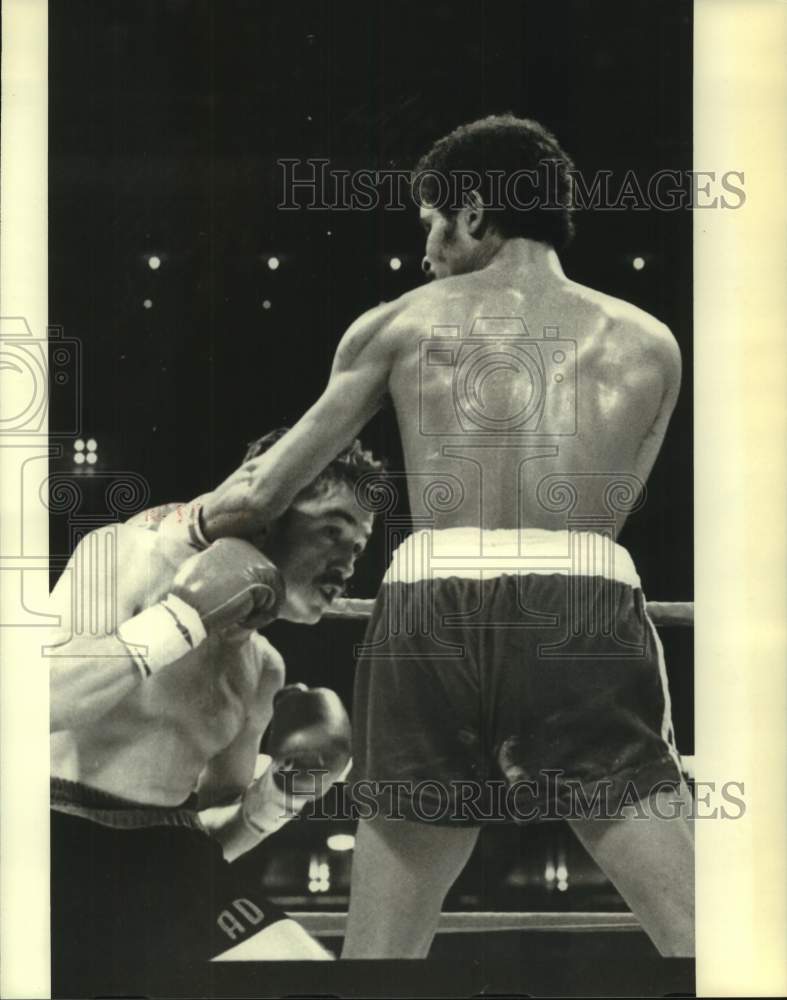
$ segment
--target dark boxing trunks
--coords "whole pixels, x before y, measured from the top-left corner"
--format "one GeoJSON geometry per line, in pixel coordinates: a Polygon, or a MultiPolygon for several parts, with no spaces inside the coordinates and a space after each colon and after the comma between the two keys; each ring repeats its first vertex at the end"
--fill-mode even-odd
{"type": "Polygon", "coordinates": [[[377,811],[418,821],[478,824],[499,819],[529,820],[613,815],[662,788],[676,788],[682,777],[675,745],[661,641],[647,615],[638,576],[628,552],[605,536],[587,532],[489,531],[462,528],[412,534],[395,553],[377,599],[357,667],[354,703],[354,766],[349,785],[360,817],[377,811]]]}
{"type": "Polygon", "coordinates": [[[128,801],[82,785],[54,778],[51,787],[51,824],[52,978],[54,995],[83,995],[86,987],[96,994],[156,981],[156,976],[173,964],[202,962],[225,951],[273,923],[287,916],[260,894],[259,877],[240,861],[230,866],[223,858],[220,845],[204,831],[192,800],[177,808],[153,807],[128,801]]]}

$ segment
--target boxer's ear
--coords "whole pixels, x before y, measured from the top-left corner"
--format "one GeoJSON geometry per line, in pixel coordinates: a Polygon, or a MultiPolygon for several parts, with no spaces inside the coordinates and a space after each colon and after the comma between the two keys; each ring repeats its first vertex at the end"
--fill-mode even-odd
{"type": "Polygon", "coordinates": [[[486,227],[487,219],[486,209],[478,191],[471,191],[463,194],[463,200],[462,213],[464,217],[468,233],[472,236],[479,238],[483,235],[486,227]]]}

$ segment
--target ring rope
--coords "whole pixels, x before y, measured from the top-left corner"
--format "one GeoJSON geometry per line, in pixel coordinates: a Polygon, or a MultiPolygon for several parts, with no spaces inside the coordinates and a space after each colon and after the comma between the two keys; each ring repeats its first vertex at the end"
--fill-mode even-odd
{"type": "MultiPolygon", "coordinates": [[[[692,627],[694,623],[694,602],[673,602],[649,601],[646,606],[649,617],[656,626],[664,627],[673,626],[692,627]]],[[[325,617],[353,620],[361,620],[368,619],[371,615],[374,604],[374,599],[364,598],[337,598],[333,604],[325,613],[325,617]]]]}
{"type": "MultiPolygon", "coordinates": [[[[461,933],[515,931],[601,932],[628,932],[641,930],[641,924],[631,912],[447,912],[441,914],[436,933],[461,933]]],[[[347,912],[334,912],[293,911],[287,914],[314,936],[343,937],[346,931],[347,912]]]]}

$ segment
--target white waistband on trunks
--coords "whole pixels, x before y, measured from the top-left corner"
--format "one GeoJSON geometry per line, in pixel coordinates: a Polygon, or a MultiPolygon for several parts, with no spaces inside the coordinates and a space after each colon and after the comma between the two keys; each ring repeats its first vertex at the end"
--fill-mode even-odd
{"type": "Polygon", "coordinates": [[[422,530],[411,535],[395,550],[383,583],[414,583],[419,581],[452,577],[482,580],[506,575],[557,574],[576,576],[599,576],[638,588],[642,585],[630,554],[609,536],[587,531],[555,531],[531,528],[490,530],[470,527],[461,527],[437,530],[422,530]]]}

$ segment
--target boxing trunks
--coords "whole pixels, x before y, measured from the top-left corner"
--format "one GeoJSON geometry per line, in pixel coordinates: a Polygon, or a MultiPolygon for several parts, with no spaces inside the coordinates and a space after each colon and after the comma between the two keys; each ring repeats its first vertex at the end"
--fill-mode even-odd
{"type": "Polygon", "coordinates": [[[350,783],[360,815],[369,817],[369,807],[395,817],[428,822],[475,825],[498,819],[590,818],[611,815],[663,788],[676,788],[682,777],[675,747],[662,645],[648,614],[639,579],[629,553],[609,537],[590,532],[456,528],[412,534],[395,552],[379,592],[358,662],[354,698],[354,765],[350,783]]]}

